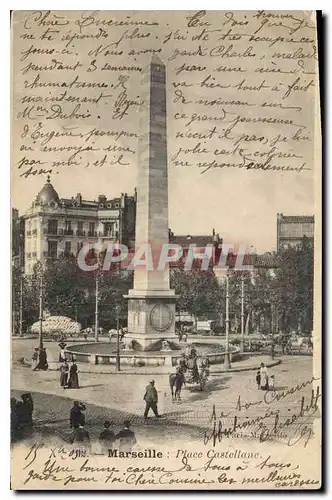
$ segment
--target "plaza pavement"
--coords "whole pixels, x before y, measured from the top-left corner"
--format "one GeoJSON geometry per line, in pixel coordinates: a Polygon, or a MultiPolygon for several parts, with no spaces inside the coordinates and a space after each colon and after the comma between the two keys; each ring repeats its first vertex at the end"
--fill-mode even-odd
{"type": "MultiPolygon", "coordinates": [[[[36,341],[19,339],[13,341],[12,354],[12,393],[16,398],[23,392],[28,391],[33,393],[35,404],[35,421],[37,426],[56,432],[68,433],[69,411],[73,400],[80,400],[86,404],[86,419],[89,430],[93,433],[99,433],[104,419],[112,420],[115,426],[120,426],[125,418],[129,418],[141,435],[155,436],[156,441],[173,437],[176,428],[176,434],[193,435],[193,428],[197,436],[202,436],[204,430],[211,428],[211,416],[214,405],[217,413],[222,412],[226,414],[235,410],[238,403],[239,395],[242,406],[247,402],[256,402],[262,398],[262,391],[257,390],[254,371],[217,374],[210,378],[203,393],[196,389],[183,389],[181,402],[173,403],[168,383],[168,375],[80,373],[80,389],[66,390],[60,387],[58,371],[33,371],[17,362],[21,357],[29,358],[36,341]],[[158,408],[164,418],[159,421],[151,416],[146,426],[143,420],[144,403],[143,398],[146,386],[151,378],[155,379],[159,397],[158,408]]],[[[312,378],[312,358],[303,356],[297,357],[284,357],[280,364],[269,369],[269,374],[275,374],[276,388],[287,389],[312,378]]],[[[284,415],[300,405],[303,394],[310,400],[311,394],[311,383],[305,388],[284,398],[278,405],[284,415]]],[[[274,408],[274,404],[253,405],[245,411],[245,418],[256,416],[274,408]]],[[[46,343],[46,347],[50,357],[56,359],[58,345],[46,343]]]]}

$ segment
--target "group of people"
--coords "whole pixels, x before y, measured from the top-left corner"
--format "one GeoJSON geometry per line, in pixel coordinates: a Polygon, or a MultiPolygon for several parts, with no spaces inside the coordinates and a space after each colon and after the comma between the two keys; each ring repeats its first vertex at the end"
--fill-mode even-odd
{"type": "Polygon", "coordinates": [[[60,344],[61,349],[59,354],[59,358],[60,368],[59,366],[60,374],[60,386],[66,389],[79,389],[78,368],[75,359],[76,358],[72,358],[72,363],[70,367],[67,360],[65,350],[64,351],[65,346],[64,344],[60,344]]]}
{"type": "Polygon", "coordinates": [[[16,441],[18,438],[23,437],[31,432],[33,423],[33,416],[34,406],[33,399],[31,393],[22,393],[20,401],[13,397],[11,399],[11,438],[12,442],[16,441]]]}
{"type": "MultiPolygon", "coordinates": [[[[103,429],[100,433],[99,438],[99,442],[104,453],[106,453],[108,449],[112,449],[117,440],[119,443],[119,451],[130,451],[137,442],[134,431],[130,428],[131,424],[129,420],[125,420],[122,429],[116,434],[111,428],[111,421],[107,420],[103,424],[103,429]]],[[[86,408],[84,404],[78,401],[74,401],[73,406],[70,411],[70,426],[73,430],[70,439],[70,443],[90,446],[90,435],[85,426],[85,417],[84,412],[86,408]]]]}
{"type": "Polygon", "coordinates": [[[269,377],[267,368],[264,363],[261,363],[260,367],[257,372],[256,374],[256,378],[257,388],[263,390],[274,390],[275,388],[275,378],[273,374],[269,377]]]}
{"type": "Polygon", "coordinates": [[[70,367],[66,359],[60,363],[60,386],[66,389],[79,389],[78,368],[76,363],[74,359],[70,367]]]}
{"type": "Polygon", "coordinates": [[[202,356],[198,359],[198,354],[194,346],[187,346],[185,350],[182,354],[178,364],[177,371],[182,371],[180,372],[184,373],[189,370],[189,375],[190,376],[186,377],[188,382],[191,378],[194,381],[199,378],[199,370],[205,370],[208,376],[209,372],[210,363],[207,356],[202,356]]]}
{"type": "Polygon", "coordinates": [[[42,347],[36,347],[33,353],[32,358],[32,367],[33,371],[40,370],[46,370],[48,369],[48,365],[46,349],[42,347]]]}

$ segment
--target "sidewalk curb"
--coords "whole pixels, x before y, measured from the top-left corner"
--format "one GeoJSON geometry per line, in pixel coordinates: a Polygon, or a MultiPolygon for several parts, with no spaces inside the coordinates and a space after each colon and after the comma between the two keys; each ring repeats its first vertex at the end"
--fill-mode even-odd
{"type": "MultiPolygon", "coordinates": [[[[162,371],[157,372],[155,371],[129,371],[125,369],[118,371],[97,371],[80,369],[79,373],[85,374],[102,375],[139,375],[143,376],[154,375],[167,375],[171,372],[169,369],[162,371]]],[[[260,362],[257,363],[241,367],[235,367],[228,370],[221,369],[215,370],[210,370],[210,376],[218,375],[225,373],[232,373],[249,371],[258,370],[260,362]]],[[[275,360],[267,361],[263,362],[267,368],[279,365],[283,361],[280,359],[275,360]]],[[[49,368],[48,372],[55,372],[59,371],[59,368],[49,368]]],[[[166,367],[169,368],[175,368],[173,367],[166,367]]]]}

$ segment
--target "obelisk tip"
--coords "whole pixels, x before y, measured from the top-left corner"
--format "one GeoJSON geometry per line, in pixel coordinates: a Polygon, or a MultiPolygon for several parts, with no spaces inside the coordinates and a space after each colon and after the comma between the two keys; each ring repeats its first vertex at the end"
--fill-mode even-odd
{"type": "Polygon", "coordinates": [[[151,58],[151,60],[150,64],[153,65],[163,65],[164,67],[164,62],[162,60],[158,55],[154,54],[153,54],[151,58]]]}

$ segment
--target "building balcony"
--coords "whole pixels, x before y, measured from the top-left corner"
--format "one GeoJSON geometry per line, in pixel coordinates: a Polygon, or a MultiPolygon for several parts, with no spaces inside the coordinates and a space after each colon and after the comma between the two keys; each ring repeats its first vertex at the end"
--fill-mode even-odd
{"type": "Polygon", "coordinates": [[[81,230],[77,230],[76,233],[77,236],[81,237],[85,237],[86,233],[85,231],[81,230]]]}
{"type": "Polygon", "coordinates": [[[118,238],[118,233],[110,232],[99,232],[99,237],[102,238],[108,238],[113,240],[117,240],[118,238]]]}
{"type": "Polygon", "coordinates": [[[93,237],[97,238],[97,232],[95,231],[88,231],[88,235],[89,237],[93,237]]]}
{"type": "Polygon", "coordinates": [[[73,236],[74,232],[72,229],[65,229],[64,231],[64,235],[69,236],[73,236]]]}
{"type": "Polygon", "coordinates": [[[50,229],[46,228],[48,229],[44,229],[43,234],[46,235],[54,236],[61,235],[63,234],[63,230],[54,229],[50,229]]]}

